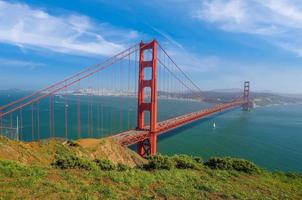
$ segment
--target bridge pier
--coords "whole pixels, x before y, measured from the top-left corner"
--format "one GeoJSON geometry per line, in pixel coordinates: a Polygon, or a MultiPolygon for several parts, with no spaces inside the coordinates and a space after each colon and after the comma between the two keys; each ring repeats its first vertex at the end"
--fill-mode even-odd
{"type": "Polygon", "coordinates": [[[148,155],[152,155],[156,154],[157,140],[157,80],[157,47],[158,45],[156,40],[154,40],[149,43],[145,43],[141,42],[140,44],[139,63],[139,75],[138,98],[138,113],[137,126],[137,130],[145,130],[145,122],[144,115],[147,111],[150,115],[150,124],[148,127],[149,134],[149,138],[139,142],[137,148],[138,154],[144,157],[148,155]],[[151,98],[150,102],[145,102],[145,95],[144,91],[146,87],[151,89],[151,98]],[[152,50],[152,60],[145,60],[144,54],[146,50],[152,50]],[[144,70],[147,68],[151,68],[151,79],[149,80],[145,79],[145,75],[144,70]]]}

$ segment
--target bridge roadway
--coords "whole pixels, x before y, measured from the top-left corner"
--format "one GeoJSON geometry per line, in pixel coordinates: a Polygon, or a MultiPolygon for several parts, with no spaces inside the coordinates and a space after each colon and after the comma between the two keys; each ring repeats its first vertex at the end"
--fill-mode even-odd
{"type": "MultiPolygon", "coordinates": [[[[157,135],[160,135],[168,132],[172,130],[193,122],[198,120],[209,116],[235,107],[240,106],[246,103],[248,103],[241,99],[229,103],[225,103],[216,105],[213,107],[209,108],[183,115],[173,118],[160,122],[157,123],[157,135]]],[[[138,143],[140,141],[142,141],[148,138],[150,133],[148,125],[142,130],[129,130],[109,137],[114,139],[122,145],[127,146],[138,143]]]]}

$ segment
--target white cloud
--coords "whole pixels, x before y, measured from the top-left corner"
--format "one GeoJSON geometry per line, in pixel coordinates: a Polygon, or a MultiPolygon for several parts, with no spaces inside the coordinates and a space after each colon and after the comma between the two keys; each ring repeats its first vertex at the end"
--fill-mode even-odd
{"type": "Polygon", "coordinates": [[[232,88],[239,88],[243,87],[243,82],[247,80],[251,81],[253,91],[254,90],[269,90],[277,92],[292,93],[301,93],[301,89],[293,86],[300,82],[301,78],[302,70],[297,64],[290,64],[284,67],[284,63],[270,63],[270,61],[260,60],[243,60],[224,57],[213,55],[203,55],[203,56],[196,54],[187,52],[169,45],[168,47],[164,47],[168,53],[176,62],[192,79],[192,80],[204,90],[232,88]],[[281,80],[287,80],[285,81],[279,81],[281,80]]]}
{"type": "Polygon", "coordinates": [[[33,70],[37,68],[45,66],[45,64],[43,63],[28,61],[12,59],[8,59],[0,58],[0,66],[1,68],[5,67],[24,68],[31,70],[33,70]]]}
{"type": "Polygon", "coordinates": [[[285,49],[296,53],[297,55],[302,56],[302,40],[300,37],[302,33],[302,5],[300,0],[254,0],[206,0],[201,1],[200,8],[194,11],[194,17],[212,24],[225,31],[232,32],[238,32],[252,34],[260,36],[266,39],[276,45],[285,49]]]}
{"type": "Polygon", "coordinates": [[[250,61],[250,62],[241,61],[224,58],[216,57],[216,63],[212,63],[212,67],[213,71],[206,71],[197,75],[192,74],[192,76],[195,80],[196,83],[202,86],[206,86],[207,87],[202,89],[206,89],[239,88],[243,87],[243,81],[251,81],[251,86],[253,91],[260,90],[270,90],[275,92],[292,93],[301,93],[301,88],[295,87],[300,81],[302,77],[302,69],[297,65],[292,65],[284,68],[282,63],[278,64],[273,64],[265,62],[250,61]]]}
{"type": "Polygon", "coordinates": [[[181,68],[183,70],[187,72],[194,73],[199,72],[197,73],[208,72],[213,72],[218,70],[220,65],[222,64],[220,59],[218,57],[214,56],[203,56],[189,52],[184,49],[177,49],[172,47],[168,47],[168,50],[167,48],[168,53],[175,61],[181,68]]]}
{"type": "Polygon", "coordinates": [[[32,8],[25,4],[14,4],[2,1],[0,1],[0,42],[11,44],[24,48],[33,47],[43,48],[57,52],[62,52],[72,54],[103,55],[107,56],[112,55],[124,49],[125,45],[138,37],[139,33],[133,30],[127,30],[119,29],[105,23],[97,23],[86,16],[80,15],[75,15],[53,16],[42,10],[32,8]]]}
{"type": "Polygon", "coordinates": [[[150,25],[149,25],[152,29],[160,35],[169,43],[171,44],[169,45],[173,45],[181,49],[184,49],[184,47],[178,42],[174,39],[168,34],[150,25]]]}

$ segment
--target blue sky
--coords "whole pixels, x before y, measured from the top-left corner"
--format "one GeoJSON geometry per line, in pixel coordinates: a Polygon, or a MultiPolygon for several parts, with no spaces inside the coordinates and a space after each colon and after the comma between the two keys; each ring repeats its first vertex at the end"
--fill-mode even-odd
{"type": "Polygon", "coordinates": [[[4,1],[0,0],[0,89],[16,88],[25,89],[38,89],[73,73],[116,53],[130,45],[142,40],[146,41],[156,38],[167,50],[200,87],[205,90],[227,88],[241,88],[244,80],[250,80],[254,90],[268,90],[287,93],[302,93],[302,5],[299,0],[269,0],[265,1],[257,0],[160,0],[146,1],[136,0],[122,1],[88,0],[56,1],[50,0],[4,1]]]}

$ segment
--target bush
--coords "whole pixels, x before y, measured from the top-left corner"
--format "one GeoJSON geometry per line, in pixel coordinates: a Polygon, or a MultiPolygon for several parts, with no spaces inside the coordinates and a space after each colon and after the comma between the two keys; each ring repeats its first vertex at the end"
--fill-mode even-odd
{"type": "Polygon", "coordinates": [[[227,161],[227,160],[223,158],[222,158],[215,157],[211,158],[206,162],[203,164],[205,165],[211,168],[211,169],[215,169],[228,170],[232,169],[231,163],[227,161]]]}
{"type": "Polygon", "coordinates": [[[68,140],[70,141],[67,141],[67,144],[72,147],[79,147],[80,145],[76,142],[72,140],[68,140]]]}
{"type": "Polygon", "coordinates": [[[162,169],[169,170],[173,168],[184,169],[193,169],[200,170],[202,167],[202,159],[199,157],[194,157],[186,155],[175,155],[171,157],[158,154],[153,156],[147,157],[148,161],[148,163],[141,166],[142,169],[149,170],[158,170],[162,169]]]}
{"type": "Polygon", "coordinates": [[[118,163],[116,167],[118,171],[125,171],[131,169],[130,167],[124,164],[120,163],[118,163]]]}
{"type": "Polygon", "coordinates": [[[28,167],[24,165],[13,161],[9,161],[1,160],[0,163],[0,176],[3,175],[6,177],[13,177],[11,178],[26,176],[40,177],[44,175],[44,171],[43,171],[38,168],[34,166],[28,167]]]}
{"type": "Polygon", "coordinates": [[[232,158],[228,157],[224,158],[212,157],[214,158],[211,158],[206,162],[204,164],[212,169],[229,170],[234,170],[247,173],[250,174],[259,173],[260,171],[260,169],[253,163],[247,160],[241,159],[232,158]]]}
{"type": "Polygon", "coordinates": [[[143,165],[142,168],[146,170],[151,170],[162,169],[169,170],[175,166],[175,163],[170,157],[158,154],[158,155],[151,156],[147,157],[148,161],[148,163],[143,165]]]}
{"type": "Polygon", "coordinates": [[[260,170],[255,164],[250,161],[242,159],[231,159],[233,169],[237,171],[245,172],[246,173],[250,174],[259,173],[260,171],[260,170]]]}
{"type": "Polygon", "coordinates": [[[293,172],[287,172],[285,173],[286,177],[293,179],[297,179],[302,178],[302,174],[297,173],[293,172]]]}
{"type": "Polygon", "coordinates": [[[201,157],[195,157],[193,158],[197,163],[202,164],[203,164],[203,161],[201,157]]]}
{"type": "Polygon", "coordinates": [[[193,157],[186,155],[176,155],[172,157],[172,158],[175,163],[175,167],[179,169],[193,169],[200,170],[202,167],[201,162],[202,164],[202,159],[198,157],[193,158],[193,157]]]}
{"type": "Polygon", "coordinates": [[[81,169],[90,170],[94,167],[92,162],[85,159],[80,158],[74,155],[70,155],[65,157],[60,157],[55,160],[51,165],[57,168],[64,169],[72,169],[76,168],[81,169]]]}
{"type": "Polygon", "coordinates": [[[94,160],[94,161],[101,170],[108,171],[115,170],[116,168],[116,166],[109,160],[105,160],[98,159],[94,160]]]}

